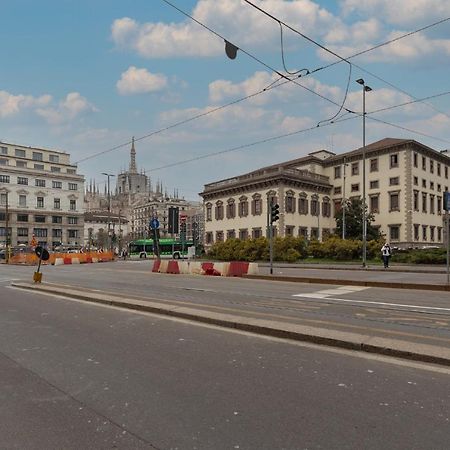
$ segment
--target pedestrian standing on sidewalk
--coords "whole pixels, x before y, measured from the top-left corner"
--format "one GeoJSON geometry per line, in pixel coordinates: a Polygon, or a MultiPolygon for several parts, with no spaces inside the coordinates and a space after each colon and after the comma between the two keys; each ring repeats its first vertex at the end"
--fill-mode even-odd
{"type": "Polygon", "coordinates": [[[385,243],[382,248],[381,250],[384,266],[384,268],[388,268],[389,266],[389,260],[392,254],[391,249],[388,243],[385,243]]]}

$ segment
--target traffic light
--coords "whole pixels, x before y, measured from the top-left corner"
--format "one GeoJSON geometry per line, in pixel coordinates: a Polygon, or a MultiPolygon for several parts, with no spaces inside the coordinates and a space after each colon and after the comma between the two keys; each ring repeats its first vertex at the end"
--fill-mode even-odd
{"type": "Polygon", "coordinates": [[[271,208],[270,213],[271,224],[279,220],[279,205],[277,204],[272,204],[270,208],[271,208]]]}

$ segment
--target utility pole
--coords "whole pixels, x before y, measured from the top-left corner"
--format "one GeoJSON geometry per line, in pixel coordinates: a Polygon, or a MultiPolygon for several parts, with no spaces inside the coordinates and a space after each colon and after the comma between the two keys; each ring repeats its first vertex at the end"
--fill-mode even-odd
{"type": "Polygon", "coordinates": [[[5,226],[6,224],[5,230],[6,248],[5,263],[7,264],[9,263],[10,255],[10,248],[9,227],[9,205],[8,192],[6,192],[6,196],[5,215],[6,213],[5,220],[5,226]]]}
{"type": "Polygon", "coordinates": [[[343,191],[342,212],[342,239],[345,240],[346,236],[346,221],[345,223],[346,217],[346,166],[347,166],[346,162],[346,158],[344,156],[343,161],[343,191]]]}

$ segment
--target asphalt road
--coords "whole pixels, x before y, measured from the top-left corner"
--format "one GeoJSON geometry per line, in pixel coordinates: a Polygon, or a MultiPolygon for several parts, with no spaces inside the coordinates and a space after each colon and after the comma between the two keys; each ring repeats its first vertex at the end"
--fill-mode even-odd
{"type": "MultiPolygon", "coordinates": [[[[158,274],[151,273],[151,262],[124,262],[71,266],[43,267],[44,281],[73,286],[75,291],[86,287],[142,300],[153,299],[176,305],[190,305],[210,311],[305,325],[340,331],[349,331],[366,335],[450,348],[450,294],[447,292],[309,284],[232,278],[158,274]]],[[[31,280],[34,267],[0,266],[0,279],[31,280]]],[[[347,277],[355,274],[347,270],[347,277]]]]}
{"type": "Polygon", "coordinates": [[[9,288],[8,276],[2,269],[0,276],[0,423],[1,447],[7,449],[152,449],[381,449],[447,449],[450,441],[450,371],[446,369],[284,341],[229,331],[145,314],[85,303],[9,288]]]}

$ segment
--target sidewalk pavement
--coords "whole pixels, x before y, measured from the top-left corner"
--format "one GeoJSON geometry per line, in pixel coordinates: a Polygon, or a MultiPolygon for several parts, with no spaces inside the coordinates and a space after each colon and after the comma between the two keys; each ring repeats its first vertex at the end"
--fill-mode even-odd
{"type": "Polygon", "coordinates": [[[432,345],[383,337],[366,335],[357,333],[309,326],[297,323],[258,318],[209,310],[198,305],[188,305],[169,301],[164,303],[160,300],[148,298],[141,300],[120,296],[113,293],[94,291],[85,288],[81,289],[75,286],[63,286],[47,283],[12,282],[12,286],[18,288],[53,294],[84,301],[173,317],[252,333],[267,336],[298,341],[356,351],[360,351],[415,361],[450,366],[450,347],[432,345]]]}
{"type": "Polygon", "coordinates": [[[308,283],[346,285],[356,285],[372,287],[427,290],[444,291],[450,292],[450,284],[448,280],[447,268],[443,266],[421,266],[395,265],[387,269],[379,266],[369,266],[365,268],[356,264],[319,264],[281,264],[274,263],[272,276],[268,263],[259,264],[260,275],[247,275],[246,278],[308,283]]]}

